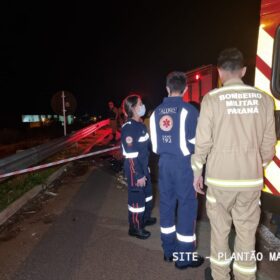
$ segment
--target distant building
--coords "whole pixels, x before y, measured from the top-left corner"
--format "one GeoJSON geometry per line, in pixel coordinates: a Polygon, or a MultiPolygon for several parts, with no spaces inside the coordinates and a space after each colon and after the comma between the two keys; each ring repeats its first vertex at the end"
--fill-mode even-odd
{"type": "MultiPolygon", "coordinates": [[[[64,121],[63,116],[57,115],[22,115],[22,122],[25,123],[29,123],[29,125],[31,128],[36,127],[48,126],[49,125],[56,122],[61,122],[62,126],[64,121]]],[[[67,123],[68,125],[72,124],[74,120],[74,116],[70,115],[66,116],[67,123]]]]}

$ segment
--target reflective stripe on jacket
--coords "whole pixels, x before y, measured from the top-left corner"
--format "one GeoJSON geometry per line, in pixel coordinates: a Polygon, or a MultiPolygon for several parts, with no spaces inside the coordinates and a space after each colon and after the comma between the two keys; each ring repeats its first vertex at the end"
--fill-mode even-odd
{"type": "Polygon", "coordinates": [[[228,190],[236,190],[236,188],[244,190],[257,189],[262,189],[263,185],[263,164],[269,162],[274,156],[276,139],[275,130],[274,105],[272,98],[253,87],[245,85],[241,80],[231,80],[221,88],[211,91],[203,98],[200,115],[196,132],[196,136],[195,153],[192,157],[192,166],[195,176],[201,175],[203,167],[207,160],[205,183],[210,186],[228,190]]]}

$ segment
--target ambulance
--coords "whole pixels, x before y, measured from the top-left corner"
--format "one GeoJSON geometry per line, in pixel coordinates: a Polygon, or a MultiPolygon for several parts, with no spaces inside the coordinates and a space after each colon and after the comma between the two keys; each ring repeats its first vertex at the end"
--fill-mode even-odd
{"type": "Polygon", "coordinates": [[[198,107],[201,102],[204,95],[205,95],[211,90],[217,87],[218,85],[218,74],[217,67],[213,65],[205,65],[192,70],[187,72],[186,73],[187,80],[188,84],[188,90],[187,94],[184,95],[184,101],[189,102],[197,106],[198,107]]]}
{"type": "MultiPolygon", "coordinates": [[[[280,214],[280,0],[262,0],[261,4],[259,32],[256,58],[255,81],[255,87],[265,92],[271,96],[275,103],[275,110],[276,132],[277,137],[276,154],[271,163],[266,168],[264,172],[264,186],[261,198],[262,210],[280,214]]],[[[206,65],[187,72],[186,73],[188,84],[188,92],[184,96],[185,101],[192,103],[198,107],[202,100],[203,96],[213,89],[221,86],[218,75],[216,66],[210,65],[206,65]]]]}
{"type": "Polygon", "coordinates": [[[277,137],[276,154],[271,163],[265,168],[264,177],[264,187],[262,195],[262,209],[275,213],[280,214],[280,0],[262,0],[260,15],[260,21],[257,51],[256,58],[255,81],[255,87],[269,94],[274,99],[275,105],[275,110],[276,132],[277,137]]]}

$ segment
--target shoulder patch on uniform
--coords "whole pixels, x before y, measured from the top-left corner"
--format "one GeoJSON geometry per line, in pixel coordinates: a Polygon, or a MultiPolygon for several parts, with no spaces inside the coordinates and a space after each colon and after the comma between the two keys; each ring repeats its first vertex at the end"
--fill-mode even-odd
{"type": "Polygon", "coordinates": [[[125,139],[126,143],[129,145],[131,145],[133,142],[133,138],[131,136],[127,136],[125,139]]]}
{"type": "Polygon", "coordinates": [[[171,116],[169,115],[165,115],[161,117],[159,123],[160,129],[164,131],[170,131],[172,129],[173,125],[173,120],[171,116]]]}

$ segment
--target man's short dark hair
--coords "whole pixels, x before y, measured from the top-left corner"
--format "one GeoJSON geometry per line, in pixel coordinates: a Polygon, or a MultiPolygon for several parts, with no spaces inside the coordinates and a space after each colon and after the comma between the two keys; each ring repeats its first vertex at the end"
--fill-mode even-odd
{"type": "Polygon", "coordinates": [[[244,58],[242,52],[240,51],[236,48],[229,48],[224,50],[220,53],[217,63],[218,68],[220,68],[227,71],[231,71],[239,70],[244,67],[244,58]]]}
{"type": "Polygon", "coordinates": [[[187,84],[186,74],[183,72],[176,71],[169,73],[167,76],[166,82],[166,86],[170,89],[171,93],[174,92],[179,92],[182,94],[184,91],[187,84]]]}

